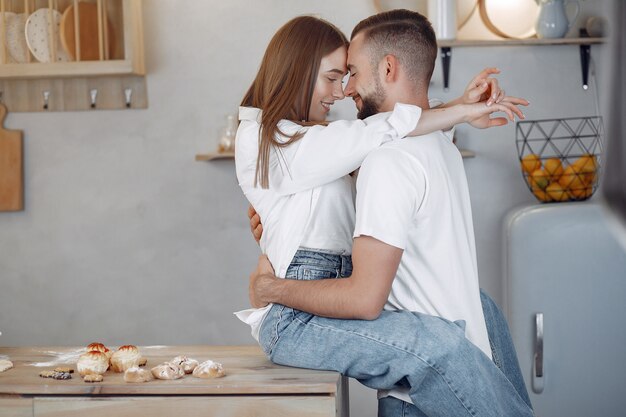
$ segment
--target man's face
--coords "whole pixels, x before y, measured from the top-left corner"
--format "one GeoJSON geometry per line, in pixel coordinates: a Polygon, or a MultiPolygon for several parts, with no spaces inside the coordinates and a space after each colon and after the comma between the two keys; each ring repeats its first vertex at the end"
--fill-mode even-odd
{"type": "Polygon", "coordinates": [[[386,94],[382,85],[377,68],[372,68],[369,55],[365,46],[362,34],[358,34],[352,40],[348,49],[348,54],[347,65],[350,72],[349,79],[344,91],[345,95],[351,97],[354,101],[358,110],[358,118],[363,119],[372,115],[379,113],[382,105],[386,98],[386,94]]]}

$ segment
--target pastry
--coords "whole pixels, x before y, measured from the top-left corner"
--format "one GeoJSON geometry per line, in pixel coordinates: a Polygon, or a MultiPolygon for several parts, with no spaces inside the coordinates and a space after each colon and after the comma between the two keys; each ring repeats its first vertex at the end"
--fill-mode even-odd
{"type": "Polygon", "coordinates": [[[154,379],[153,374],[149,371],[135,366],[135,367],[128,368],[124,374],[124,381],[131,383],[137,383],[146,382],[150,381],[154,379]]]}
{"type": "Polygon", "coordinates": [[[104,374],[107,370],[109,366],[109,360],[106,354],[102,352],[96,351],[90,351],[92,352],[87,352],[79,357],[77,364],[77,368],[79,375],[84,376],[90,374],[104,374]]]}
{"type": "Polygon", "coordinates": [[[90,383],[101,382],[103,381],[103,377],[102,375],[94,374],[88,374],[90,375],[85,375],[83,379],[85,381],[83,382],[90,383]]]}
{"type": "Polygon", "coordinates": [[[72,368],[68,367],[58,367],[53,370],[57,372],[73,373],[75,371],[72,368]]]}
{"type": "Polygon", "coordinates": [[[155,378],[159,379],[170,380],[182,378],[185,374],[182,368],[177,365],[176,363],[166,362],[155,367],[151,369],[152,374],[155,378]]]}
{"type": "Polygon", "coordinates": [[[99,351],[105,353],[109,351],[109,350],[104,344],[97,342],[96,342],[89,344],[87,347],[87,351],[99,351]]]}
{"type": "Polygon", "coordinates": [[[59,380],[65,380],[72,379],[71,373],[67,372],[59,372],[52,370],[48,370],[40,372],[39,376],[45,378],[51,378],[59,380]]]}
{"type": "Polygon", "coordinates": [[[89,344],[87,347],[87,351],[97,351],[105,353],[110,360],[110,358],[113,352],[107,348],[104,344],[97,342],[96,342],[89,344]]]}
{"type": "Polygon", "coordinates": [[[13,363],[9,360],[3,360],[0,360],[0,373],[12,368],[13,367],[13,363]]]}
{"type": "Polygon", "coordinates": [[[191,374],[196,367],[197,367],[199,363],[197,360],[189,358],[185,356],[178,356],[173,359],[172,360],[171,362],[176,364],[183,369],[184,373],[187,374],[191,374]]]}
{"type": "Polygon", "coordinates": [[[204,378],[214,378],[223,377],[225,374],[223,367],[221,363],[217,363],[210,360],[207,360],[196,367],[193,372],[193,377],[204,378]]]}
{"type": "Polygon", "coordinates": [[[107,348],[104,344],[97,342],[96,342],[89,344],[87,347],[87,351],[96,351],[100,352],[105,353],[110,363],[110,359],[111,357],[113,352],[107,348]]]}
{"type": "Polygon", "coordinates": [[[141,356],[136,346],[130,345],[126,345],[120,347],[117,351],[113,353],[110,360],[112,370],[119,373],[124,372],[128,369],[134,366],[138,366],[141,356]]]}

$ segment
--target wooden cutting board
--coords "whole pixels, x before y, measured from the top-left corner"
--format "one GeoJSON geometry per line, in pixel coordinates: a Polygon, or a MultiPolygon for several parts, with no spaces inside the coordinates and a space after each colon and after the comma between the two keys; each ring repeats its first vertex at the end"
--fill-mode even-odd
{"type": "MultiPolygon", "coordinates": [[[[100,59],[99,48],[98,19],[98,11],[96,3],[79,2],[78,9],[80,52],[80,57],[81,61],[100,59]]],[[[74,5],[70,5],[64,12],[61,19],[60,28],[61,43],[73,61],[77,58],[75,39],[75,9],[74,5]]],[[[105,19],[107,26],[108,57],[112,57],[115,41],[113,28],[108,18],[105,19]]],[[[102,58],[107,60],[107,55],[102,58]]],[[[103,37],[103,46],[105,41],[103,37]]]]}
{"type": "Polygon", "coordinates": [[[14,130],[8,130],[4,128],[4,120],[8,111],[3,104],[0,104],[0,211],[18,211],[23,210],[23,154],[22,131],[14,130]]]}

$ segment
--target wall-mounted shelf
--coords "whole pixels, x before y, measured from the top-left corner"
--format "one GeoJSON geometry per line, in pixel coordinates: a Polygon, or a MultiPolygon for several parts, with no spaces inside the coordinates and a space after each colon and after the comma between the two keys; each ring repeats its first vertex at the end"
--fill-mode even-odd
{"type": "MultiPolygon", "coordinates": [[[[208,161],[234,159],[234,152],[230,152],[220,153],[216,152],[214,153],[202,154],[198,154],[194,157],[196,161],[208,161]]],[[[461,149],[460,151],[463,158],[473,158],[477,155],[473,151],[461,149]]]]}
{"type": "Polygon", "coordinates": [[[440,50],[442,62],[444,90],[449,90],[449,71],[452,52],[452,48],[462,47],[521,46],[578,45],[580,48],[582,79],[582,86],[584,90],[588,89],[588,72],[590,53],[590,45],[595,44],[601,44],[606,42],[607,38],[587,37],[581,28],[581,37],[575,38],[540,39],[536,38],[524,39],[484,40],[440,40],[438,43],[440,50]]]}
{"type": "Polygon", "coordinates": [[[145,77],[142,13],[142,0],[96,0],[92,1],[66,0],[0,0],[0,99],[11,112],[53,111],[142,108],[147,108],[147,91],[145,77]]]}
{"type": "Polygon", "coordinates": [[[198,154],[195,156],[195,160],[198,161],[211,161],[216,160],[233,159],[234,161],[235,153],[233,152],[224,152],[222,153],[216,152],[212,153],[204,154],[198,154]]]}

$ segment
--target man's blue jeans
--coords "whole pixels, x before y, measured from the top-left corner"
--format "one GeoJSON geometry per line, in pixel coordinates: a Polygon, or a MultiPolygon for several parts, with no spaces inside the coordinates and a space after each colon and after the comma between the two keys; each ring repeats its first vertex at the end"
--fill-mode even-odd
{"type": "MultiPolygon", "coordinates": [[[[498,306],[488,294],[481,290],[481,300],[489,337],[493,359],[494,362],[501,370],[513,385],[529,407],[532,407],[530,400],[521,371],[515,349],[506,319],[498,306]]],[[[393,397],[386,397],[379,400],[378,413],[378,417],[421,417],[425,415],[413,405],[393,397]]]]}
{"type": "MultiPolygon", "coordinates": [[[[406,311],[383,311],[377,320],[345,320],[320,317],[279,305],[273,305],[260,329],[260,345],[271,360],[278,364],[320,370],[333,370],[356,379],[372,389],[388,389],[398,385],[409,387],[411,398],[418,409],[427,416],[533,416],[532,411],[511,383],[495,364],[465,337],[463,329],[454,323],[438,317],[406,311]]],[[[352,273],[351,257],[301,250],[296,253],[285,278],[307,280],[347,277],[352,273]]]]}

